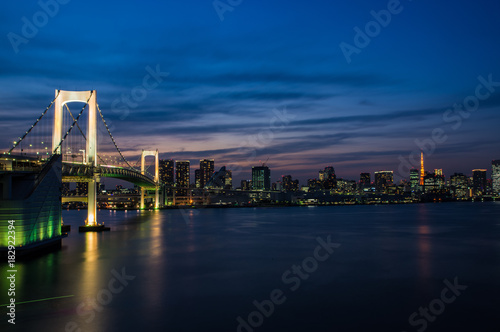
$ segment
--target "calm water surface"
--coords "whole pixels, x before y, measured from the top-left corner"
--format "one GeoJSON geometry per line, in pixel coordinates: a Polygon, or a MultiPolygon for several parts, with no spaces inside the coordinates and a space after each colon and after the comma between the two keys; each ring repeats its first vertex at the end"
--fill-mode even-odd
{"type": "MultiPolygon", "coordinates": [[[[285,208],[167,210],[154,212],[122,211],[99,211],[98,218],[112,228],[112,232],[79,234],[76,228],[85,220],[86,211],[63,211],[64,221],[74,229],[63,242],[63,250],[18,264],[16,300],[21,301],[67,296],[71,297],[17,305],[16,328],[6,323],[5,313],[0,324],[0,330],[35,331],[146,331],[238,331],[238,316],[249,325],[239,327],[239,331],[422,331],[425,323],[410,325],[409,316],[432,303],[436,314],[427,319],[426,331],[500,331],[500,204],[491,202],[376,206],[303,207],[285,208]],[[457,296],[447,293],[454,301],[441,307],[440,298],[447,278],[452,284],[456,277],[458,284],[468,286],[457,296]],[[340,244],[328,257],[326,249],[317,249],[324,261],[313,259],[319,238],[340,244]],[[279,290],[282,294],[272,310],[267,306],[273,290],[279,290]],[[258,312],[254,301],[262,303],[268,317],[258,312]],[[293,266],[305,263],[299,274],[293,274],[293,266]],[[121,283],[115,275],[128,275],[121,283]]],[[[7,282],[2,278],[1,303],[7,303],[7,282]]]]}

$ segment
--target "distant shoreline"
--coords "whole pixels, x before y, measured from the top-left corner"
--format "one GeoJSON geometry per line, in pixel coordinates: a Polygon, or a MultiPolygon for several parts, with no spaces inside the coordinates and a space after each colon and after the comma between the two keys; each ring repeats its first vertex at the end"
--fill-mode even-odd
{"type": "MultiPolygon", "coordinates": [[[[160,210],[174,210],[197,209],[216,209],[239,208],[256,208],[301,207],[320,207],[343,206],[359,206],[370,205],[374,206],[397,205],[419,204],[434,203],[472,202],[470,203],[475,203],[500,201],[500,198],[489,198],[479,200],[475,199],[457,200],[427,200],[421,201],[391,202],[393,201],[377,203],[360,203],[356,202],[350,203],[337,202],[332,204],[320,204],[316,203],[304,204],[294,204],[290,203],[286,204],[266,204],[232,205],[211,204],[207,205],[188,205],[166,206],[157,209],[160,210]]],[[[138,211],[141,209],[133,208],[99,208],[98,210],[138,211]]],[[[86,206],[78,208],[63,208],[63,210],[87,210],[86,206]]],[[[142,211],[152,211],[156,209],[150,208],[149,209],[145,209],[142,211]]]]}

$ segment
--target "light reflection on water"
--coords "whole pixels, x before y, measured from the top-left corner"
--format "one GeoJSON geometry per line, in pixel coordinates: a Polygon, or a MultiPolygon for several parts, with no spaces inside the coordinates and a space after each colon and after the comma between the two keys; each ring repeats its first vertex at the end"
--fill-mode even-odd
{"type": "MultiPolygon", "coordinates": [[[[298,291],[286,294],[288,299],[258,331],[324,331],[329,330],[342,331],[365,330],[404,330],[407,325],[408,315],[438,295],[443,279],[457,276],[475,290],[460,298],[454,310],[447,311],[447,318],[440,318],[444,330],[468,326],[467,313],[477,305],[500,281],[499,204],[458,204],[428,204],[401,206],[364,206],[301,208],[224,209],[141,211],[98,211],[98,220],[111,227],[111,232],[95,233],[77,233],[78,226],[83,223],[86,211],[63,211],[65,224],[71,224],[73,230],[65,240],[63,250],[19,264],[19,300],[74,294],[72,298],[19,306],[19,315],[23,317],[26,330],[49,331],[62,331],[69,321],[76,321],[83,331],[115,331],[168,329],[173,331],[236,330],[236,317],[246,315],[255,309],[251,301],[267,299],[272,289],[289,289],[280,279],[284,272],[311,255],[317,243],[316,238],[329,236],[342,246],[306,280],[298,291]],[[87,323],[75,310],[82,302],[89,311],[100,290],[107,288],[114,269],[119,270],[136,277],[87,323]],[[359,319],[360,315],[369,315],[369,320],[359,319]],[[330,315],[319,315],[327,310],[330,315]]],[[[500,307],[498,298],[494,298],[483,311],[500,307]]]]}

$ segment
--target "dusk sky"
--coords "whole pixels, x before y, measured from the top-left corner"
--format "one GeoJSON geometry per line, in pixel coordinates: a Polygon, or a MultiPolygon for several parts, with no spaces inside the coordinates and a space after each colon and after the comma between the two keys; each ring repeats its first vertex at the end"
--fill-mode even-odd
{"type": "Polygon", "coordinates": [[[471,175],[472,168],[491,168],[491,160],[499,158],[500,124],[500,3],[496,1],[462,1],[448,2],[424,0],[386,1],[292,1],[230,1],[206,1],[53,1],[46,15],[37,1],[5,1],[1,3],[0,82],[0,149],[4,150],[31,125],[53,98],[55,89],[72,90],[97,90],[97,100],[106,118],[110,120],[117,143],[129,158],[136,161],[141,149],[159,149],[162,158],[191,160],[194,169],[202,158],[215,158],[215,167],[244,168],[233,177],[237,180],[250,177],[250,167],[268,159],[273,181],[289,173],[302,184],[326,166],[334,166],[338,177],[359,180],[359,173],[400,169],[400,159],[421,148],[414,142],[432,139],[433,130],[440,137],[434,152],[426,154],[426,169],[442,168],[447,177],[457,171],[471,175]],[[447,111],[468,100],[470,112],[447,111]],[[148,91],[142,88],[145,77],[156,70],[158,80],[148,79],[148,91]],[[26,24],[38,23],[37,32],[26,28],[26,24]],[[369,23],[382,11],[378,18],[382,23],[369,23]]]}

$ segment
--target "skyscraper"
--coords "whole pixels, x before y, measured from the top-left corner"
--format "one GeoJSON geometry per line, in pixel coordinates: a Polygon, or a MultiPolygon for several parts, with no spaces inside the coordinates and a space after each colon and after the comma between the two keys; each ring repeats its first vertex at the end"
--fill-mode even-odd
{"type": "Polygon", "coordinates": [[[230,170],[226,170],[226,175],[225,173],[224,179],[225,189],[233,189],[232,178],[232,171],[230,170]]]}
{"type": "Polygon", "coordinates": [[[434,172],[435,179],[434,180],[435,189],[444,189],[446,185],[445,177],[443,173],[442,169],[435,169],[434,172]]]}
{"type": "Polygon", "coordinates": [[[499,195],[500,193],[500,160],[493,160],[492,163],[492,182],[493,194],[495,195],[499,195]]]}
{"type": "Polygon", "coordinates": [[[214,159],[202,159],[204,160],[200,160],[200,188],[204,188],[212,176],[214,172],[214,159]]]}
{"type": "Polygon", "coordinates": [[[411,169],[410,172],[410,179],[411,189],[413,192],[418,191],[420,182],[420,178],[419,171],[418,169],[411,169]]]}
{"type": "Polygon", "coordinates": [[[250,190],[251,190],[251,180],[241,180],[241,190],[245,191],[250,190]]]}
{"type": "Polygon", "coordinates": [[[222,166],[219,171],[215,172],[214,173],[205,186],[205,188],[212,189],[232,189],[232,173],[230,170],[226,170],[226,166],[222,166]]]}
{"type": "Polygon", "coordinates": [[[174,160],[170,159],[171,160],[165,160],[161,159],[163,160],[159,160],[159,171],[160,181],[161,183],[169,186],[173,185],[175,181],[174,178],[174,160]]]}
{"type": "Polygon", "coordinates": [[[450,189],[452,194],[457,198],[466,198],[468,195],[468,180],[467,176],[461,173],[454,173],[450,178],[450,189]]]}
{"type": "Polygon", "coordinates": [[[200,169],[196,169],[194,175],[195,173],[195,188],[201,188],[201,171],[200,169]]]}
{"type": "Polygon", "coordinates": [[[252,189],[255,190],[270,190],[271,186],[270,174],[270,170],[268,166],[255,166],[253,167],[252,168],[252,189]]]}
{"type": "Polygon", "coordinates": [[[371,186],[371,177],[370,173],[361,173],[360,176],[360,188],[362,189],[367,188],[371,186]]]}
{"type": "Polygon", "coordinates": [[[328,190],[336,187],[336,176],[334,168],[331,166],[326,166],[323,171],[319,171],[319,179],[323,186],[323,188],[328,190]]]}
{"type": "Polygon", "coordinates": [[[378,192],[385,192],[387,188],[387,187],[392,186],[393,182],[393,171],[377,171],[379,172],[375,172],[375,187],[378,192]]]}
{"type": "MultiPolygon", "coordinates": [[[[190,182],[190,162],[187,160],[181,161],[177,160],[175,163],[176,173],[176,187],[179,188],[189,188],[190,182]]],[[[180,190],[177,190],[177,194],[182,195],[186,195],[187,191],[184,189],[180,190]]]]}
{"type": "Polygon", "coordinates": [[[299,189],[299,180],[293,180],[291,175],[285,175],[287,176],[282,176],[282,182],[283,190],[287,192],[296,191],[299,189]]]}
{"type": "Polygon", "coordinates": [[[473,172],[473,195],[476,196],[481,196],[485,194],[486,194],[486,169],[475,169],[471,172],[473,172]]]}

